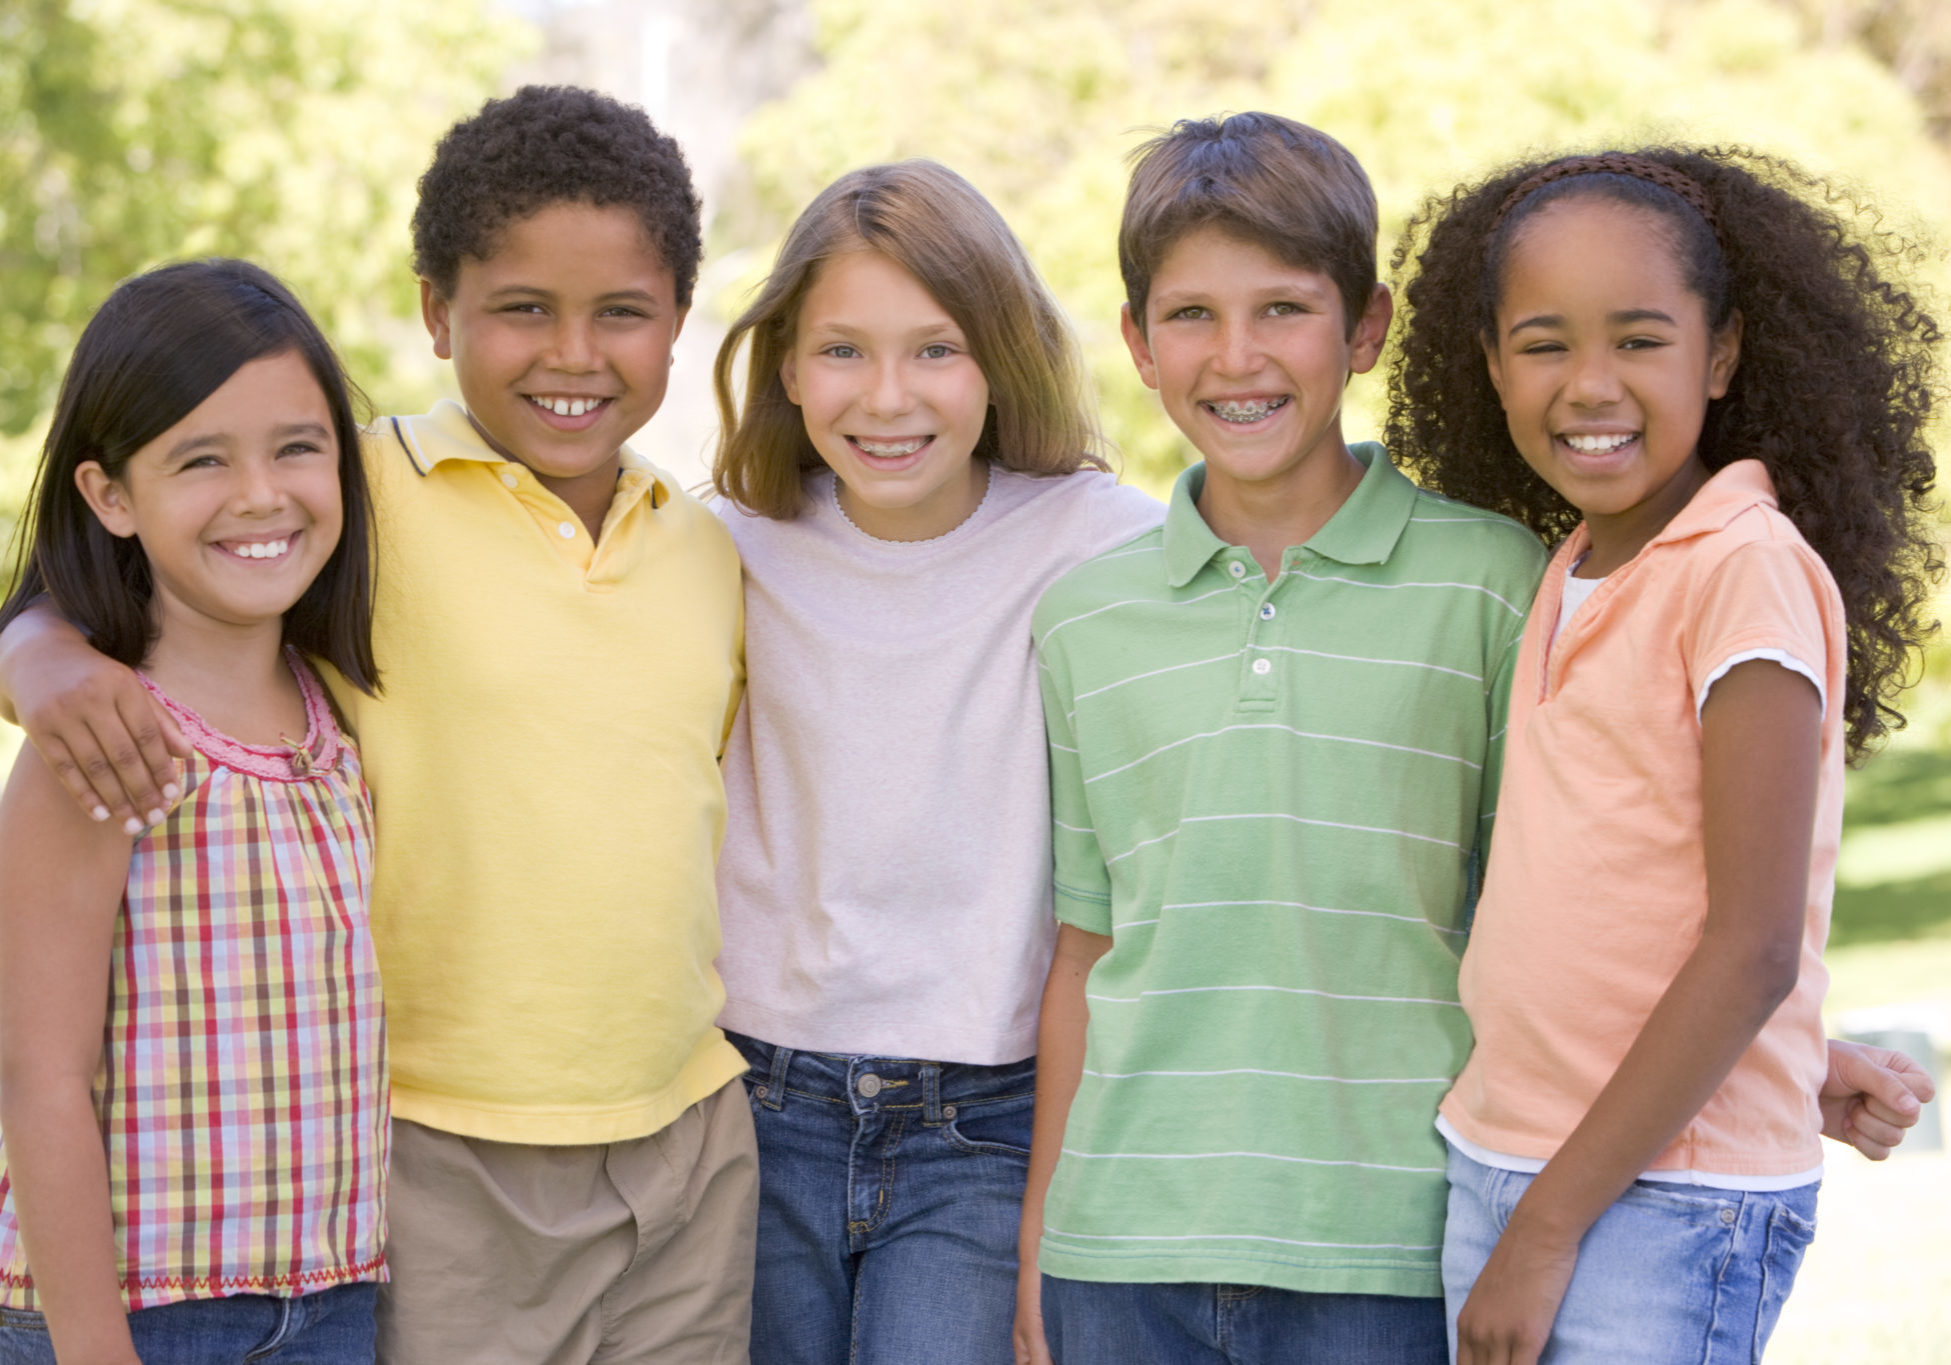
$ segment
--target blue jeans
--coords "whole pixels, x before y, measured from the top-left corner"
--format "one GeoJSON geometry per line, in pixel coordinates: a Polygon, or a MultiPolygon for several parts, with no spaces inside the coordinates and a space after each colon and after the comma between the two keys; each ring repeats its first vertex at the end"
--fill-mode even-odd
{"type": "MultiPolygon", "coordinates": [[[[1629,1359],[1647,1365],[1730,1365],[1760,1361],[1815,1229],[1817,1183],[1782,1191],[1752,1192],[1641,1180],[1630,1187],[1588,1230],[1540,1365],[1580,1365],[1629,1359]]],[[[1450,1193],[1442,1265],[1452,1341],[1457,1315],[1533,1175],[1485,1167],[1452,1147],[1449,1156],[1450,1193]]]]}
{"type": "Polygon", "coordinates": [[[1289,1362],[1331,1362],[1335,1365],[1448,1365],[1442,1300],[1365,1294],[1307,1293],[1259,1286],[1188,1283],[1097,1283],[1043,1276],[1043,1319],[1047,1344],[1057,1365],[1283,1365],[1289,1362]]]}
{"type": "MultiPolygon", "coordinates": [[[[374,1360],[374,1308],[377,1284],[362,1281],[292,1298],[252,1295],[187,1300],[130,1313],[128,1320],[136,1353],[145,1365],[243,1365],[263,1361],[283,1365],[371,1365],[374,1360]]],[[[55,1357],[43,1314],[0,1308],[0,1365],[54,1365],[55,1357]]]]}
{"type": "Polygon", "coordinates": [[[760,1152],[760,1198],[752,1344],[754,1365],[911,1365],[1010,1365],[1017,1264],[1016,1245],[1034,1106],[1034,1061],[988,1066],[801,1052],[730,1034],[751,1068],[746,1076],[760,1152]]]}

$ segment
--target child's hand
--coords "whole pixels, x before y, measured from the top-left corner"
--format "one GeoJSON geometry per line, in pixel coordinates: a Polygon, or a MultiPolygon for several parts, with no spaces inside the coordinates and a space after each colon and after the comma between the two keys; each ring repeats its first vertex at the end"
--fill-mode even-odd
{"type": "Polygon", "coordinates": [[[1026,1269],[1019,1271],[1014,1332],[1014,1365],[1053,1365],[1044,1333],[1041,1311],[1041,1277],[1033,1256],[1026,1260],[1026,1269]]]}
{"type": "Polygon", "coordinates": [[[1577,1240],[1565,1245],[1543,1236],[1527,1236],[1515,1216],[1486,1262],[1459,1315],[1457,1365],[1535,1365],[1549,1339],[1556,1315],[1572,1278],[1577,1259],[1577,1240]]]}
{"type": "Polygon", "coordinates": [[[19,723],[70,796],[93,820],[110,821],[131,835],[156,822],[180,793],[172,755],[187,757],[191,751],[179,728],[128,669],[98,653],[67,623],[55,619],[32,641],[31,656],[14,660],[7,678],[19,723]]]}
{"type": "Polygon", "coordinates": [[[1829,1039],[1829,1069],[1820,1094],[1824,1136],[1852,1145],[1871,1160],[1883,1160],[1904,1140],[1906,1130],[1917,1122],[1923,1105],[1934,1097],[1934,1083],[1920,1065],[1903,1052],[1829,1039]]]}

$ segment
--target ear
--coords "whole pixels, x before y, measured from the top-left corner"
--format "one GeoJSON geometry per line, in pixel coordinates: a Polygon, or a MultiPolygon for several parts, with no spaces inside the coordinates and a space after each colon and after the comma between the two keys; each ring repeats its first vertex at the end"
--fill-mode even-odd
{"type": "Polygon", "coordinates": [[[691,305],[685,305],[678,310],[672,332],[672,341],[674,344],[682,332],[691,310],[691,305]]]}
{"type": "Polygon", "coordinates": [[[433,350],[437,357],[444,360],[452,360],[450,320],[450,301],[441,294],[431,280],[421,276],[419,280],[422,318],[433,342],[433,350]]]}
{"type": "Polygon", "coordinates": [[[134,513],[125,487],[110,477],[99,463],[91,460],[81,463],[76,469],[74,477],[78,490],[104,528],[117,537],[128,538],[136,533],[134,513]]]}
{"type": "Polygon", "coordinates": [[[1490,381],[1501,402],[1504,396],[1503,378],[1500,351],[1493,332],[1486,331],[1479,334],[1479,340],[1484,352],[1490,381]]]}
{"type": "Polygon", "coordinates": [[[1379,359],[1393,315],[1393,296],[1387,285],[1378,282],[1372,290],[1361,317],[1356,323],[1350,342],[1350,374],[1363,374],[1372,370],[1379,359]]]}
{"type": "Polygon", "coordinates": [[[1120,326],[1123,337],[1143,383],[1149,388],[1157,390],[1159,386],[1157,366],[1145,332],[1134,317],[1129,302],[1120,309],[1120,326]]]}
{"type": "Polygon", "coordinates": [[[779,372],[781,381],[789,401],[796,406],[801,405],[801,397],[797,381],[796,353],[789,351],[781,362],[779,372]]]}
{"type": "Polygon", "coordinates": [[[1727,323],[1710,337],[1708,397],[1713,401],[1725,396],[1738,365],[1744,322],[1743,316],[1739,310],[1733,310],[1727,323]]]}

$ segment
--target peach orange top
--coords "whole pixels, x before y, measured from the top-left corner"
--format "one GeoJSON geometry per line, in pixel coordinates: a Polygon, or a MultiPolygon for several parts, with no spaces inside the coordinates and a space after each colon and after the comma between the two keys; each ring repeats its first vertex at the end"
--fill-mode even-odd
{"type": "Polygon", "coordinates": [[[1827,978],[1820,957],[1828,929],[1842,806],[1845,631],[1843,602],[1826,567],[1778,508],[1764,465],[1749,459],[1721,469],[1636,557],[1608,576],[1553,641],[1566,568],[1590,546],[1582,524],[1559,550],[1531,610],[1515,670],[1503,777],[1485,886],[1461,969],[1461,998],[1475,1032],[1475,1050],[1440,1111],[1462,1138],[1495,1152],[1548,1160],[1582,1120],[1699,939],[1707,910],[1699,710],[1708,686],[1733,663],[1754,657],[1805,661],[1825,677],[1819,780],[1798,983],[1702,1110],[1651,1168],[1775,1177],[1820,1166],[1818,1092],[1827,1065],[1819,1009],[1827,978]]]}

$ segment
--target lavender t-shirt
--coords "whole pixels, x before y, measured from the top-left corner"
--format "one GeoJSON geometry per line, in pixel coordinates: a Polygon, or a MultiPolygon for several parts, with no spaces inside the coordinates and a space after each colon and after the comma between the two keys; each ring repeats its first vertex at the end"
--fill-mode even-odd
{"type": "Polygon", "coordinates": [[[919,542],[884,542],[861,531],[840,512],[830,472],[808,475],[806,505],[797,520],[776,521],[719,505],[744,561],[748,687],[723,760],[729,814],[718,879],[724,945],[718,962],[728,995],[721,1026],[796,1049],[1001,1065],[1033,1054],[1039,1000],[1054,943],[1047,761],[1029,618],[1043,590],[1064,571],[1159,524],[1163,505],[1097,471],[1039,478],[994,468],[981,506],[946,536],[919,542]]]}

